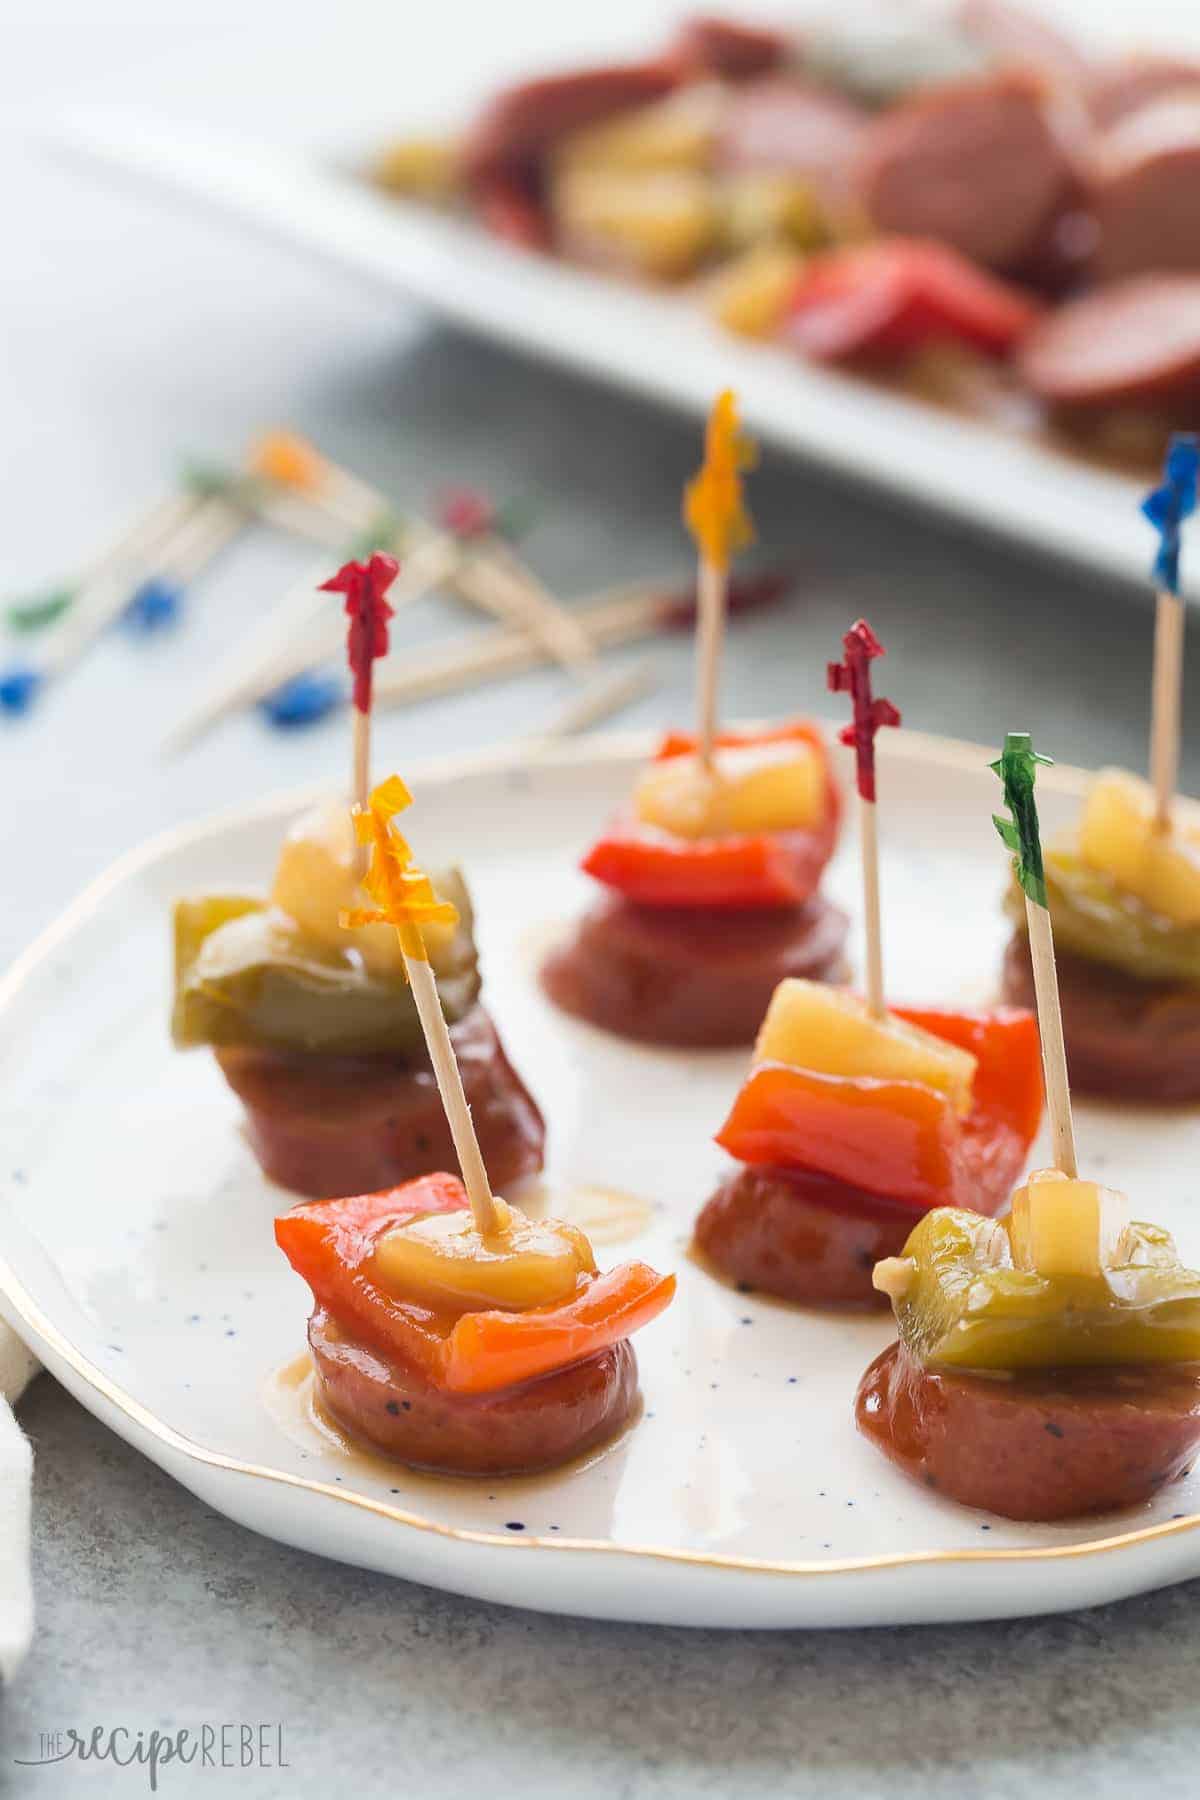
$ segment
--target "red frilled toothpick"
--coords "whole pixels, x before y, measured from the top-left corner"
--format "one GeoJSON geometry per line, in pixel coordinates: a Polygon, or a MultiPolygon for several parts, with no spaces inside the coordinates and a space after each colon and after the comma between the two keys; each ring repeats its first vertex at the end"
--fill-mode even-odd
{"type": "Polygon", "coordinates": [[[872,696],[870,662],[886,652],[866,621],[859,619],[843,637],[844,661],[827,665],[828,689],[851,694],[852,720],[839,734],[840,741],[856,751],[856,780],[858,789],[867,963],[867,1003],[873,1016],[882,1017],[885,1011],[882,958],[876,813],[875,736],[882,726],[900,726],[902,716],[891,701],[872,696]]]}
{"type": "Polygon", "coordinates": [[[366,562],[350,561],[321,586],[321,590],[345,595],[345,610],[349,623],[347,635],[347,659],[353,679],[352,699],[354,727],[354,796],[357,807],[365,813],[370,803],[370,731],[374,662],[387,653],[389,642],[388,623],[395,612],[385,596],[400,571],[396,557],[375,551],[366,562]]]}

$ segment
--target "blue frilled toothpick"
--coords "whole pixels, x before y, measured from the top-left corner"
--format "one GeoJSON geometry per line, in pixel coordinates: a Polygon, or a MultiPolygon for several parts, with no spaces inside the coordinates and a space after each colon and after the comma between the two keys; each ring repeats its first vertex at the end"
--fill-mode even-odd
{"type": "Polygon", "coordinates": [[[1163,483],[1148,495],[1141,510],[1159,533],[1159,544],[1152,571],[1157,590],[1150,751],[1150,771],[1155,797],[1155,824],[1160,831],[1168,831],[1180,760],[1182,674],[1184,631],[1184,605],[1179,592],[1180,549],[1183,523],[1196,511],[1200,453],[1195,436],[1179,434],[1172,438],[1165,463],[1163,483]]]}
{"type": "Polygon", "coordinates": [[[261,711],[272,724],[289,730],[298,729],[316,723],[344,704],[348,696],[344,682],[335,676],[317,671],[306,671],[288,680],[262,698],[259,703],[261,711]]]}

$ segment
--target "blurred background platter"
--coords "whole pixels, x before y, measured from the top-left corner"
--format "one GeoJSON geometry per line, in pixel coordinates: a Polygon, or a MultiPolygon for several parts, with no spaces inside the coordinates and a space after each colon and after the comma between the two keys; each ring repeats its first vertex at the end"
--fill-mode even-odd
{"type": "MultiPolygon", "coordinates": [[[[406,297],[470,332],[700,418],[719,384],[737,387],[748,423],[768,441],[857,484],[1121,580],[1144,578],[1148,539],[1136,506],[1146,475],[1090,462],[1035,425],[1020,407],[977,417],[860,377],[813,365],[774,345],[735,339],[710,320],[692,293],[635,287],[566,263],[526,254],[485,235],[476,223],[377,192],[364,175],[388,137],[413,129],[444,130],[468,117],[478,97],[511,80],[551,69],[639,55],[668,35],[674,7],[650,21],[644,7],[619,3],[598,23],[547,17],[534,51],[527,31],[519,60],[502,21],[481,8],[458,33],[454,15],[422,18],[409,66],[395,83],[386,124],[375,81],[368,79],[362,133],[324,142],[314,128],[299,138],[274,127],[261,137],[157,117],[143,106],[68,109],[51,123],[54,139],[105,164],[209,204],[382,290],[406,297]]],[[[1200,42],[1200,30],[1188,7],[1166,0],[1148,8],[1095,7],[1063,0],[1039,11],[1069,28],[1098,53],[1134,42],[1185,50],[1200,42]]],[[[813,6],[735,6],[730,13],[795,21],[813,6]]]]}

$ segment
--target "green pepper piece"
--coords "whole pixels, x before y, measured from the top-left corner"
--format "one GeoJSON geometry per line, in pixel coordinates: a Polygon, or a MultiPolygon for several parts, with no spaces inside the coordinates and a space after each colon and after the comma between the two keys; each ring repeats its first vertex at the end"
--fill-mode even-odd
{"type": "Polygon", "coordinates": [[[1170,1234],[1153,1224],[1133,1223],[1125,1231],[1119,1263],[1095,1277],[1047,1277],[1013,1267],[1007,1227],[964,1210],[944,1208],[927,1213],[910,1235],[903,1253],[917,1264],[915,1275],[896,1307],[900,1335],[909,1351],[924,1364],[953,1369],[1000,1372],[1095,1365],[1106,1366],[1200,1361],[1200,1274],[1182,1266],[1170,1234]]]}
{"type": "MultiPolygon", "coordinates": [[[[263,900],[244,896],[214,896],[177,902],[175,909],[175,996],[171,1030],[176,1046],[244,1046],[336,1054],[414,1055],[423,1051],[423,1034],[411,992],[401,972],[385,975],[367,970],[349,936],[344,950],[313,943],[285,913],[263,900]]],[[[475,1003],[480,986],[470,898],[459,873],[438,875],[438,892],[453,902],[461,917],[454,935],[431,959],[445,1016],[453,1024],[475,1003]]]]}
{"type": "MultiPolygon", "coordinates": [[[[1119,889],[1108,874],[1084,864],[1073,848],[1061,846],[1046,851],[1044,869],[1047,894],[1057,948],[1115,967],[1143,981],[1200,986],[1200,927],[1180,925],[1152,911],[1138,898],[1119,889]]],[[[1021,929],[1025,926],[1024,899],[1014,882],[1005,899],[1006,912],[1021,929]]]]}

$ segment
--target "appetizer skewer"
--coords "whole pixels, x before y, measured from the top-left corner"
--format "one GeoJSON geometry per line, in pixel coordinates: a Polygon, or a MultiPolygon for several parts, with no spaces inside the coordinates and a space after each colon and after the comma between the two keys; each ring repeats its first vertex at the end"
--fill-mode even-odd
{"type": "Polygon", "coordinates": [[[998,765],[1013,820],[997,820],[1006,844],[1015,851],[1014,876],[1044,922],[1038,1000],[1055,1143],[1055,1167],[1031,1174],[1013,1195],[1011,1216],[997,1224],[952,1206],[932,1211],[914,1228],[900,1256],[880,1262],[873,1279],[894,1305],[901,1340],[873,1361],[858,1386],[858,1427],[904,1471],[946,1497],[1010,1517],[1049,1521],[1141,1503],[1186,1470],[1200,1441],[1200,1274],[1182,1267],[1170,1235],[1158,1226],[1132,1221],[1125,1195],[1076,1175],[1064,1052],[1055,1024],[1052,930],[1040,874],[1042,858],[1033,784],[1037,758],[1026,734],[1010,734],[998,765]]]}
{"type": "MultiPolygon", "coordinates": [[[[877,869],[865,859],[867,963],[876,992],[863,998],[803,979],[785,978],[774,991],[758,1034],[751,1069],[716,1140],[744,1166],[720,1185],[698,1216],[695,1242],[710,1264],[739,1284],[786,1299],[821,1304],[868,1305],[879,1302],[870,1282],[874,1262],[903,1246],[915,1219],[930,1207],[951,1204],[994,1215],[1007,1198],[1042,1116],[1036,1023],[1027,1011],[886,1008],[883,997],[877,869]]],[[[858,621],[844,639],[845,662],[829,666],[830,688],[851,693],[855,717],[841,737],[855,749],[865,840],[873,844],[875,827],[874,737],[880,726],[900,723],[895,706],[871,696],[868,664],[883,648],[865,621],[858,621]]]]}
{"type": "MultiPolygon", "coordinates": [[[[1158,1101],[1200,1099],[1200,834],[1174,801],[1179,755],[1183,606],[1178,592],[1181,526],[1195,508],[1198,458],[1195,439],[1178,437],[1172,443],[1163,484],[1150,495],[1144,509],[1162,536],[1155,570],[1157,589],[1150,783],[1113,768],[1096,775],[1075,831],[1047,844],[1044,879],[1059,948],[1061,1007],[1072,1082],[1079,1091],[1158,1101]]],[[[1005,904],[1017,927],[1005,955],[1002,982],[1005,997],[1023,1005],[1033,1000],[1029,928],[1023,896],[1014,883],[1005,904]]]]}
{"type": "Polygon", "coordinates": [[[582,919],[571,942],[551,955],[541,972],[545,991],[564,1010],[625,1037],[686,1048],[751,1042],[771,991],[785,974],[835,980],[842,970],[846,920],[817,890],[836,841],[841,807],[820,732],[804,721],[750,733],[717,730],[715,694],[731,555],[751,535],[739,478],[752,454],[740,432],[732,394],[717,400],[710,419],[704,468],[688,491],[685,514],[699,546],[698,720],[695,736],[670,732],[635,785],[631,814],[619,817],[583,859],[583,869],[609,891],[582,919]]]}
{"type": "Polygon", "coordinates": [[[395,928],[464,1180],[440,1172],[386,1192],[303,1204],[276,1219],[276,1242],[313,1291],[308,1337],[321,1403],[353,1435],[407,1464],[461,1474],[523,1473],[557,1464],[609,1440],[631,1419],[637,1396],[637,1363],[628,1338],[669,1304],[676,1283],[638,1262],[599,1274],[589,1242],[578,1228],[557,1220],[534,1221],[493,1193],[427,958],[423,934],[453,925],[454,908],[437,894],[390,822],[411,797],[398,777],[390,778],[355,817],[359,841],[372,849],[365,887],[376,905],[342,912],[347,928],[395,928]]]}
{"type": "MultiPolygon", "coordinates": [[[[392,929],[366,923],[350,934],[340,926],[341,913],[361,910],[363,861],[345,801],[316,806],[293,825],[284,843],[269,898],[223,894],[179,901],[175,910],[175,1000],[172,1028],[177,1047],[210,1046],[225,1078],[246,1107],[248,1139],[265,1173],[283,1186],[309,1196],[360,1193],[436,1171],[452,1163],[454,1148],[427,1053],[417,1004],[392,929]]],[[[511,1063],[479,998],[480,980],[470,898],[460,873],[450,870],[438,878],[439,889],[453,905],[455,923],[430,921],[425,940],[429,969],[453,1042],[493,1176],[505,1185],[542,1168],[544,1122],[511,1063]]],[[[372,665],[386,645],[387,586],[397,570],[395,560],[377,552],[367,562],[346,564],[327,586],[347,598],[350,661],[355,690],[354,788],[367,786],[372,665]]]]}

